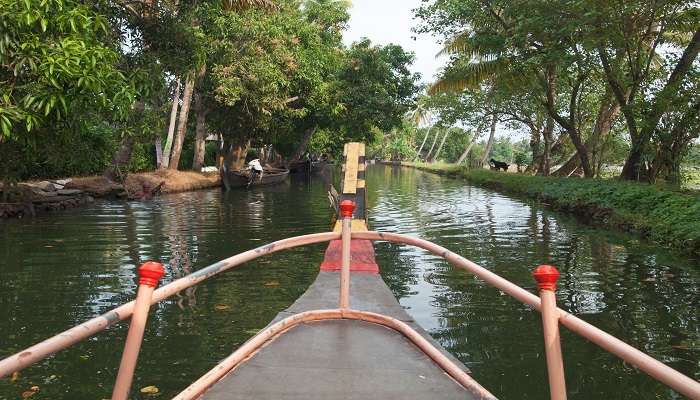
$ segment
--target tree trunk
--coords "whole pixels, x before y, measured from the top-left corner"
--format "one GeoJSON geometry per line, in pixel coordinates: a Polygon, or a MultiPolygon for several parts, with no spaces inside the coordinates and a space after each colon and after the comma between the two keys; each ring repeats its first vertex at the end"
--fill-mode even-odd
{"type": "Polygon", "coordinates": [[[468,156],[473,146],[476,142],[479,136],[479,132],[477,131],[465,150],[459,158],[456,163],[458,165],[462,163],[468,156]]]}
{"type": "Polygon", "coordinates": [[[316,130],[316,126],[314,126],[309,128],[305,131],[304,135],[301,141],[297,147],[291,158],[291,162],[292,161],[300,160],[302,156],[306,151],[309,142],[316,130]]]}
{"type": "Polygon", "coordinates": [[[122,137],[119,148],[113,159],[112,166],[104,172],[103,176],[114,182],[123,182],[125,179],[128,172],[128,166],[133,151],[134,139],[129,135],[127,134],[122,137]]]}
{"type": "Polygon", "coordinates": [[[691,128],[690,133],[688,128],[692,125],[692,121],[696,119],[700,113],[700,101],[691,106],[682,118],[676,122],[671,130],[668,134],[661,135],[657,151],[652,166],[650,176],[650,182],[654,183],[658,180],[662,180],[671,186],[676,188],[680,188],[682,181],[680,165],[683,156],[686,152],[689,145],[692,141],[700,136],[700,132],[691,128]]]}
{"type": "MultiPolygon", "coordinates": [[[[194,152],[192,168],[195,171],[200,172],[204,164],[206,148],[206,138],[207,134],[206,127],[206,117],[207,111],[204,104],[204,100],[201,89],[194,94],[195,99],[196,127],[195,134],[194,152]]],[[[203,82],[206,72],[206,64],[203,64],[198,73],[197,80],[198,84],[203,88],[203,82]]]]}
{"type": "Polygon", "coordinates": [[[425,158],[425,161],[428,162],[431,154],[439,137],[439,131],[438,129],[435,133],[435,138],[430,149],[425,158]]]}
{"type": "Polygon", "coordinates": [[[450,133],[451,129],[447,129],[445,135],[444,135],[440,145],[437,150],[432,160],[433,162],[436,161],[439,156],[447,138],[450,133]]]}
{"type": "Polygon", "coordinates": [[[168,168],[172,170],[177,170],[179,165],[180,158],[186,131],[189,111],[195,83],[192,78],[186,80],[183,96],[183,102],[178,123],[177,133],[173,145],[171,159],[168,168]]]}
{"type": "Polygon", "coordinates": [[[641,132],[636,140],[632,140],[632,144],[629,155],[626,161],[621,174],[621,179],[632,180],[638,180],[642,175],[642,164],[643,154],[648,144],[662,117],[672,103],[671,96],[675,95],[696,58],[700,52],[700,29],[697,29],[692,38],[661,91],[655,98],[652,104],[649,112],[644,115],[641,132]]]}
{"type": "MultiPolygon", "coordinates": [[[[619,102],[617,102],[611,94],[604,97],[605,100],[601,103],[594,127],[588,146],[591,152],[591,161],[594,166],[600,164],[600,159],[603,145],[607,137],[620,113],[621,109],[619,102]]],[[[596,168],[595,174],[599,173],[598,168],[596,168]]]]}
{"type": "Polygon", "coordinates": [[[580,160],[580,164],[586,178],[593,178],[594,176],[593,170],[591,166],[588,149],[581,139],[580,132],[576,129],[570,129],[566,131],[569,135],[576,150],[580,160]]]}
{"type": "Polygon", "coordinates": [[[155,139],[156,159],[156,165],[157,169],[160,169],[162,165],[163,159],[163,155],[161,137],[160,135],[157,135],[155,139]]]}
{"type": "Polygon", "coordinates": [[[418,160],[429,135],[430,131],[432,128],[432,126],[429,126],[427,131],[425,135],[421,145],[418,151],[414,160],[414,162],[418,160]]]}
{"type": "Polygon", "coordinates": [[[480,167],[484,167],[483,166],[489,156],[494,140],[496,129],[497,122],[497,118],[495,114],[492,117],[490,132],[486,147],[482,156],[479,163],[480,167]]]}
{"type": "Polygon", "coordinates": [[[206,111],[203,103],[203,99],[201,93],[196,93],[195,98],[196,128],[195,132],[196,132],[194,148],[194,154],[192,168],[195,171],[200,172],[204,164],[205,155],[206,149],[206,138],[207,134],[206,125],[206,111]]]}
{"type": "Polygon", "coordinates": [[[168,168],[170,160],[171,151],[174,132],[177,119],[177,113],[179,104],[181,84],[181,82],[178,78],[176,85],[176,87],[172,102],[170,118],[168,132],[164,149],[163,150],[163,160],[161,164],[161,168],[168,168]]]}
{"type": "Polygon", "coordinates": [[[569,176],[575,171],[580,168],[580,159],[577,152],[572,153],[564,163],[555,171],[550,175],[557,176],[569,176]]]}
{"type": "Polygon", "coordinates": [[[244,167],[246,155],[250,146],[250,140],[237,138],[232,140],[227,140],[224,145],[225,149],[224,164],[223,162],[222,171],[230,171],[239,170],[244,167]]]}
{"type": "MultiPolygon", "coordinates": [[[[532,161],[525,171],[527,173],[536,174],[542,170],[543,162],[543,153],[540,148],[541,140],[541,134],[539,130],[536,126],[531,126],[531,136],[529,144],[531,149],[532,157],[532,161]]],[[[518,164],[518,172],[520,172],[520,167],[518,164]]]]}
{"type": "Polygon", "coordinates": [[[542,156],[542,163],[540,167],[540,174],[544,176],[549,176],[551,169],[551,155],[552,149],[554,142],[553,136],[555,121],[551,116],[547,116],[547,119],[543,133],[544,145],[542,156]]]}

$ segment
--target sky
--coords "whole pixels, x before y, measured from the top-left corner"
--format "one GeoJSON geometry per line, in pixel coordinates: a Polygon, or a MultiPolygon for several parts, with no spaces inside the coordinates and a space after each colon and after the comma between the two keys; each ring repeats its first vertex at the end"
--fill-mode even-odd
{"type": "Polygon", "coordinates": [[[349,28],[344,35],[344,41],[348,44],[367,36],[373,43],[385,45],[391,43],[400,45],[406,50],[414,52],[416,57],[413,67],[414,72],[419,72],[423,83],[428,83],[432,81],[434,76],[445,63],[446,58],[436,59],[436,55],[441,48],[436,39],[428,35],[416,35],[410,29],[419,23],[413,19],[412,9],[420,6],[422,0],[352,0],[351,17],[349,24],[349,28]],[[417,36],[417,40],[412,39],[417,36]]]}
{"type": "MultiPolygon", "coordinates": [[[[436,38],[429,35],[417,35],[411,31],[412,27],[418,25],[418,21],[414,19],[413,9],[419,7],[422,2],[421,0],[351,0],[352,4],[350,11],[351,17],[348,28],[344,34],[344,43],[349,44],[366,36],[374,43],[385,45],[391,43],[401,45],[405,50],[412,51],[416,58],[412,67],[413,71],[421,73],[421,83],[432,83],[434,77],[447,62],[447,57],[435,58],[441,47],[436,38]]],[[[499,124],[497,128],[496,137],[507,135],[518,139],[525,136],[521,133],[512,131],[499,124]]]]}

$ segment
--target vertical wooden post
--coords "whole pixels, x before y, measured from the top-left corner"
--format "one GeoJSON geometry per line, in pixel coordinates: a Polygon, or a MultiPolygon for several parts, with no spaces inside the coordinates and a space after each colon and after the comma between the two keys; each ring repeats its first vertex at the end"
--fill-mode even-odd
{"type": "Polygon", "coordinates": [[[350,273],[351,249],[351,243],[352,221],[353,213],[355,206],[354,202],[347,200],[343,200],[340,204],[340,208],[342,219],[341,242],[342,246],[341,253],[341,262],[339,307],[339,308],[344,309],[349,308],[350,273]]]}
{"type": "Polygon", "coordinates": [[[112,395],[112,400],[127,400],[132,381],[143,337],[153,292],[159,281],[165,273],[162,264],[155,262],[147,262],[139,267],[139,284],[133,314],[129,328],[125,345],[118,373],[112,395]]]}
{"type": "Polygon", "coordinates": [[[559,314],[557,310],[555,294],[556,287],[556,283],[559,277],[559,273],[555,267],[545,265],[541,265],[532,273],[538,283],[538,287],[540,291],[542,322],[543,321],[545,348],[550,390],[550,398],[553,400],[566,400],[567,397],[559,330],[559,314]]]}

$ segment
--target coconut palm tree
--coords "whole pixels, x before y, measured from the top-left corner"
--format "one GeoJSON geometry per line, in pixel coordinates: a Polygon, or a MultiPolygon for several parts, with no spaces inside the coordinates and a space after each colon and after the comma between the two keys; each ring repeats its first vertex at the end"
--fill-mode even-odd
{"type": "Polygon", "coordinates": [[[414,123],[418,128],[422,124],[427,123],[428,129],[419,149],[418,150],[414,161],[418,160],[426,142],[432,128],[431,122],[433,115],[432,111],[426,107],[425,97],[422,97],[417,101],[416,106],[413,110],[409,112],[409,117],[414,123]]]}

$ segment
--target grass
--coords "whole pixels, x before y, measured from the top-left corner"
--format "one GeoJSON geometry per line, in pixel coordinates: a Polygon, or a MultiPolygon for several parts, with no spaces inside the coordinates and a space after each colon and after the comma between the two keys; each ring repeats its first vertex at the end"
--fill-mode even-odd
{"type": "Polygon", "coordinates": [[[591,218],[595,222],[637,233],[665,246],[700,255],[700,193],[683,193],[662,189],[652,185],[608,179],[587,179],[531,176],[521,174],[497,172],[482,169],[472,170],[452,164],[441,164],[403,163],[421,169],[462,178],[473,184],[536,199],[549,204],[556,208],[568,211],[591,218]]]}

